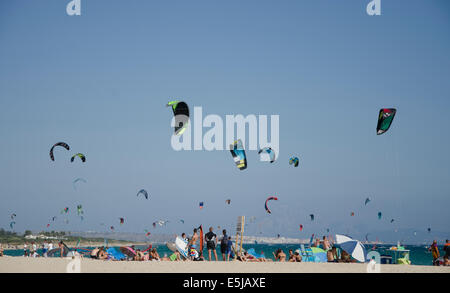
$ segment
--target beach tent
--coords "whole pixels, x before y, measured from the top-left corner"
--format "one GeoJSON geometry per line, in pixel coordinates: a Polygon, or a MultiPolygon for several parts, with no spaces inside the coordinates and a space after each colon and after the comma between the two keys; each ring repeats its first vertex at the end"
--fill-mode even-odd
{"type": "Polygon", "coordinates": [[[115,260],[123,260],[127,258],[127,256],[123,254],[123,253],[112,247],[108,249],[106,251],[111,258],[115,260]]]}
{"type": "Polygon", "coordinates": [[[311,249],[314,259],[314,262],[327,262],[327,253],[324,249],[317,247],[313,247],[309,248],[311,249]]]}
{"type": "Polygon", "coordinates": [[[361,262],[365,262],[367,253],[366,252],[364,245],[359,241],[351,238],[347,236],[343,235],[336,234],[336,240],[335,245],[345,251],[352,257],[358,261],[361,262]]]}
{"type": "Polygon", "coordinates": [[[262,253],[260,254],[256,253],[256,252],[254,248],[251,248],[247,250],[247,253],[252,256],[258,259],[259,258],[265,258],[264,254],[262,253]]]}

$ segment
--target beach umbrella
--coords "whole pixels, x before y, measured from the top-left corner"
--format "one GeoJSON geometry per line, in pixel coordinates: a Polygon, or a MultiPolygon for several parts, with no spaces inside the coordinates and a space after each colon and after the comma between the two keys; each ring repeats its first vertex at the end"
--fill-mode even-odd
{"type": "Polygon", "coordinates": [[[343,235],[336,234],[336,245],[346,252],[352,257],[358,261],[361,262],[365,262],[367,253],[366,252],[364,245],[359,241],[351,238],[347,236],[343,235]]]}

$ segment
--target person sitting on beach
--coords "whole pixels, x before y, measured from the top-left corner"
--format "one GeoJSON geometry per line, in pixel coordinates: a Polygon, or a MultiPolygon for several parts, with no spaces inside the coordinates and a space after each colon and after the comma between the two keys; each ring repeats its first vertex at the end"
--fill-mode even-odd
{"type": "Polygon", "coordinates": [[[150,260],[160,261],[161,259],[156,249],[157,248],[153,248],[150,252],[149,254],[150,258],[150,260]]]}
{"type": "Polygon", "coordinates": [[[300,255],[300,251],[298,248],[294,253],[294,261],[297,262],[302,262],[302,256],[300,255]]]}
{"type": "Polygon", "coordinates": [[[350,255],[346,252],[347,251],[342,250],[341,254],[341,258],[338,261],[338,262],[343,263],[348,263],[352,262],[350,255]]]}
{"type": "Polygon", "coordinates": [[[90,253],[90,258],[94,259],[98,259],[98,256],[99,248],[94,248],[90,253]]]}
{"type": "Polygon", "coordinates": [[[4,254],[4,251],[3,246],[4,245],[0,244],[0,256],[1,258],[4,254]]]}
{"type": "Polygon", "coordinates": [[[329,250],[327,252],[327,261],[330,262],[337,262],[337,251],[335,246],[334,246],[329,250]]]}
{"type": "Polygon", "coordinates": [[[63,243],[61,240],[58,244],[60,251],[60,257],[63,258],[64,256],[64,250],[63,243]]]}
{"type": "Polygon", "coordinates": [[[142,250],[138,249],[136,251],[136,255],[134,256],[134,260],[137,261],[143,261],[144,259],[144,254],[140,251],[142,250]]]}
{"type": "Polygon", "coordinates": [[[283,249],[279,249],[274,253],[273,254],[275,258],[275,261],[284,262],[286,261],[286,254],[281,250],[283,249]]]}
{"type": "Polygon", "coordinates": [[[288,262],[295,262],[296,260],[295,261],[295,256],[292,249],[289,249],[289,253],[288,251],[289,255],[288,262]]]}
{"type": "Polygon", "coordinates": [[[108,255],[104,249],[103,245],[99,250],[97,256],[97,258],[101,260],[105,260],[108,259],[108,255]]]}
{"type": "Polygon", "coordinates": [[[181,261],[180,253],[177,251],[176,251],[173,253],[168,257],[164,257],[163,256],[162,261],[181,261]]]}

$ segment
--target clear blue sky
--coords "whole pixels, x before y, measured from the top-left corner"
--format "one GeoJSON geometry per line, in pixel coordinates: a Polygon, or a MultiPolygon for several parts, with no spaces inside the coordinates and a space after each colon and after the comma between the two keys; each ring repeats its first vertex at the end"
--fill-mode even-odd
{"type": "Polygon", "coordinates": [[[258,223],[249,227],[249,234],[259,233],[259,226],[265,236],[280,235],[307,238],[313,233],[322,234],[326,228],[361,238],[366,232],[414,228],[422,238],[427,228],[448,233],[450,194],[450,114],[450,3],[446,1],[382,1],[382,16],[367,16],[365,8],[369,0],[336,1],[332,0],[259,1],[253,0],[191,1],[102,1],[82,0],[82,16],[66,16],[65,7],[69,1],[7,1],[0,2],[0,227],[9,228],[9,214],[17,213],[15,230],[43,230],[53,215],[60,216],[51,228],[57,230],[103,230],[113,224],[118,231],[141,232],[146,228],[155,233],[180,233],[200,224],[233,228],[238,215],[256,216],[258,223]],[[247,152],[249,169],[239,172],[228,151],[173,151],[170,145],[172,113],[165,105],[173,97],[186,101],[191,107],[202,106],[205,114],[253,114],[280,115],[280,153],[276,163],[259,162],[257,152],[247,152]],[[388,133],[377,137],[375,129],[380,107],[396,107],[398,112],[388,133]],[[56,161],[52,163],[48,154],[50,147],[60,140],[71,145],[70,153],[60,149],[55,152],[56,161]],[[277,195],[280,201],[272,203],[272,215],[265,214],[263,204],[268,195],[277,195]],[[69,163],[69,156],[77,152],[86,153],[87,163],[69,163]],[[59,211],[66,206],[71,207],[70,224],[63,224],[59,211]],[[158,219],[169,219],[168,228],[154,230],[150,224],[158,219]],[[74,214],[77,204],[83,204],[86,217],[82,223],[74,214]],[[74,191],[72,181],[79,176],[89,181],[74,191]],[[287,163],[292,154],[300,158],[300,168],[294,168],[287,163]],[[149,190],[149,201],[135,197],[140,188],[149,190]],[[376,214],[381,209],[385,219],[378,222],[376,214]],[[372,202],[364,208],[364,198],[372,197],[372,202]],[[316,222],[309,222],[309,213],[316,214],[316,222]],[[119,217],[125,217],[125,225],[119,226],[119,217]],[[200,211],[197,204],[205,201],[205,208],[200,211]],[[304,224],[303,233],[298,232],[298,224],[304,224]],[[231,206],[224,204],[231,197],[231,206]],[[175,223],[182,218],[186,224],[175,223]]]}

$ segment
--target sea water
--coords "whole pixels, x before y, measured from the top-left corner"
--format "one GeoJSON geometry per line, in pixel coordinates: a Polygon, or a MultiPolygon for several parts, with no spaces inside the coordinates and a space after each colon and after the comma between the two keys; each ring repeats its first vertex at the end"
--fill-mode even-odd
{"type": "MultiPolygon", "coordinates": [[[[255,249],[256,253],[263,254],[267,258],[274,260],[274,256],[273,253],[280,248],[288,255],[288,251],[291,249],[295,252],[296,249],[300,249],[299,245],[295,244],[243,244],[243,249],[247,250],[251,248],[255,249]]],[[[410,260],[413,265],[432,265],[432,255],[425,246],[415,246],[411,245],[404,248],[410,250],[410,260]]],[[[157,249],[157,251],[161,257],[171,255],[172,253],[165,244],[156,244],[152,247],[157,249]]],[[[5,249],[3,254],[10,256],[23,256],[24,253],[23,249],[5,249]]],[[[393,245],[381,245],[376,249],[380,254],[384,254],[386,249],[388,249],[393,245]]],[[[219,260],[222,260],[222,255],[220,251],[220,244],[216,249],[219,260]]],[[[144,246],[136,245],[134,248],[144,250],[148,248],[148,246],[144,246]]],[[[208,258],[208,252],[205,247],[203,254],[206,260],[208,258]]],[[[443,246],[439,246],[441,256],[444,256],[443,246]]],[[[367,245],[365,250],[370,251],[372,247],[367,245]]],[[[38,249],[37,253],[42,256],[42,249],[38,249]]],[[[95,247],[84,247],[83,248],[92,249],[95,247]]],[[[214,256],[212,252],[212,257],[214,261],[214,256]]]]}

